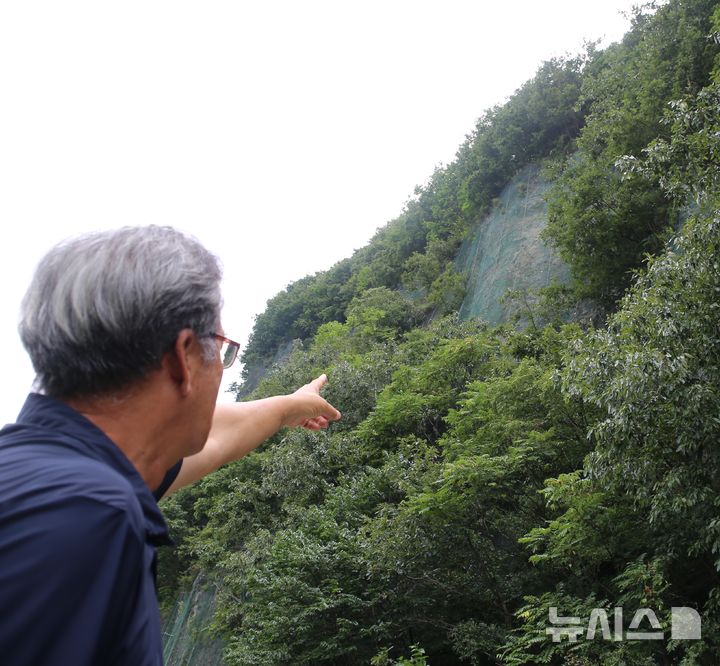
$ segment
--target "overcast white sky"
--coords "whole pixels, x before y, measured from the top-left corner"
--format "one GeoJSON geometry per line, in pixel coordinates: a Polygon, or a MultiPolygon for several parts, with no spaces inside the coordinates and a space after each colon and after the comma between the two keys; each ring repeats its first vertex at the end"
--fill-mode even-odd
{"type": "MultiPolygon", "coordinates": [[[[0,245],[2,328],[0,332],[0,423],[14,420],[34,377],[16,331],[18,306],[36,263],[55,242],[72,234],[130,224],[171,224],[195,235],[220,257],[225,267],[225,330],[229,336],[244,342],[266,301],[293,280],[327,268],[366,243],[377,228],[398,215],[417,184],[423,183],[438,164],[449,162],[483,110],[508,98],[547,58],[579,50],[585,39],[618,40],[630,24],[620,13],[635,4],[626,0],[511,0],[496,3],[466,0],[317,0],[124,2],[7,0],[0,4],[0,211],[4,241],[0,245]]],[[[231,369],[228,380],[237,379],[240,368],[231,369]]]]}

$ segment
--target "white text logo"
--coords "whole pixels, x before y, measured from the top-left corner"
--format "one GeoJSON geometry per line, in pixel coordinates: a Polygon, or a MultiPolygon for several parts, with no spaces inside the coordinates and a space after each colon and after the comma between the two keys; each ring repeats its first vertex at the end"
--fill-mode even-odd
{"type": "MultiPolygon", "coordinates": [[[[584,634],[585,639],[594,640],[598,634],[605,640],[617,641],[630,640],[664,640],[665,633],[654,611],[648,608],[638,609],[634,614],[627,630],[623,629],[623,609],[615,606],[611,619],[606,610],[601,608],[593,608],[586,626],[582,625],[580,618],[572,616],[564,617],[558,615],[557,607],[549,607],[549,623],[556,626],[546,628],[546,634],[551,635],[553,642],[560,642],[564,636],[571,642],[575,642],[584,634]]],[[[701,640],[701,617],[695,609],[688,607],[671,607],[671,617],[670,638],[674,640],[701,640]]]]}

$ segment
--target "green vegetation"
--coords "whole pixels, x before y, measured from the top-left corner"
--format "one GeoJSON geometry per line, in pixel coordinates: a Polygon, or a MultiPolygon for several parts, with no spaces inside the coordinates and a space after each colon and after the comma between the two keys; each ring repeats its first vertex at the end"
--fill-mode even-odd
{"type": "Polygon", "coordinates": [[[283,431],[256,452],[163,502],[179,547],[161,554],[160,585],[165,603],[200,570],[218,586],[215,628],[224,639],[227,664],[627,664],[715,664],[720,650],[720,259],[720,63],[720,8],[705,0],[675,1],[638,16],[624,41],[606,51],[546,64],[507,104],[485,114],[451,165],[437,171],[397,219],[379,232],[368,246],[326,272],[300,280],[270,301],[245,352],[245,361],[267,366],[280,347],[291,345],[287,360],[268,368],[250,397],[290,392],[322,371],[331,378],[325,394],[344,414],[327,432],[283,431]],[[451,265],[466,230],[478,222],[516,170],[543,158],[558,176],[549,196],[548,236],[573,268],[574,284],[548,289],[541,299],[524,298],[526,326],[489,327],[480,320],[461,321],[455,314],[464,284],[451,265]],[[661,641],[549,640],[549,609],[586,621],[595,609],[625,609],[625,630],[636,609],[651,608],[665,629],[661,641]],[[569,301],[592,295],[608,315],[603,328],[584,329],[559,314],[569,301]],[[669,629],[672,607],[696,608],[702,616],[702,641],[671,640],[669,629]]]}
{"type": "Polygon", "coordinates": [[[651,17],[640,15],[635,18],[635,27],[622,42],[597,55],[586,68],[579,102],[586,110],[586,122],[577,140],[577,153],[565,163],[549,201],[549,221],[546,234],[572,268],[578,293],[612,305],[630,284],[632,271],[640,266],[645,255],[660,251],[669,231],[676,227],[678,210],[658,183],[642,178],[626,178],[617,167],[615,162],[624,155],[638,155],[653,141],[667,139],[668,129],[663,119],[669,103],[685,96],[694,96],[709,83],[718,45],[711,38],[714,0],[687,2],[670,2],[651,17]]]}

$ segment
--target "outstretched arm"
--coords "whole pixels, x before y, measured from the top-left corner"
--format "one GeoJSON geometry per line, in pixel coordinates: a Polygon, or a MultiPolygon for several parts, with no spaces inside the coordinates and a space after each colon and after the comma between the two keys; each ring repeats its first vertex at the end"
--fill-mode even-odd
{"type": "Polygon", "coordinates": [[[248,453],[285,426],[292,427],[300,426],[312,430],[319,430],[327,427],[329,422],[340,419],[341,413],[320,396],[320,390],[327,382],[327,375],[322,375],[291,394],[271,397],[254,401],[222,404],[217,405],[208,439],[202,451],[184,459],[178,475],[167,491],[165,496],[202,478],[227,463],[240,458],[248,453]]]}

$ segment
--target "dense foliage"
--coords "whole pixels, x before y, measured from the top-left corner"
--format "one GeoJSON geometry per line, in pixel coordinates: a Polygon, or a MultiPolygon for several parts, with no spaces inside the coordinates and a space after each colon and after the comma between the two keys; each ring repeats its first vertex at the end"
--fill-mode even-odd
{"type": "Polygon", "coordinates": [[[662,122],[668,103],[686,96],[694,96],[709,83],[718,45],[710,38],[715,0],[689,2],[670,2],[650,17],[640,14],[635,18],[635,27],[621,43],[612,46],[590,61],[583,79],[580,102],[586,109],[586,122],[579,135],[576,152],[565,162],[549,201],[549,221],[546,233],[572,268],[578,292],[610,304],[620,297],[631,281],[631,271],[641,265],[645,254],[658,252],[668,234],[677,224],[678,209],[658,183],[641,178],[624,178],[615,163],[623,155],[639,155],[651,142],[668,138],[668,127],[662,122]]]}
{"type": "Polygon", "coordinates": [[[331,378],[325,394],[344,414],[327,432],[285,431],[250,455],[162,503],[179,545],[161,558],[160,583],[166,603],[181,583],[203,570],[219,587],[215,627],[225,640],[227,664],[572,664],[716,664],[720,653],[720,296],[720,69],[718,65],[720,8],[706,0],[672,1],[653,12],[639,13],[625,41],[603,52],[548,64],[505,105],[486,113],[451,165],[436,172],[402,214],[353,257],[326,272],[297,282],[272,300],[258,322],[245,359],[267,364],[281,346],[288,358],[268,368],[251,397],[289,392],[323,371],[331,378]],[[488,325],[456,318],[458,277],[451,263],[465,229],[481,216],[518,166],[548,156],[559,178],[550,198],[549,235],[575,270],[574,297],[593,295],[611,309],[603,328],[584,329],[526,299],[526,327],[488,325]],[[594,608],[612,613],[625,608],[625,632],[636,609],[650,608],[663,626],[659,641],[588,639],[584,633],[594,608]],[[695,608],[702,617],[702,640],[673,640],[669,631],[673,607],[695,608]],[[583,632],[576,642],[550,640],[551,610],[583,619],[583,632]]]}

